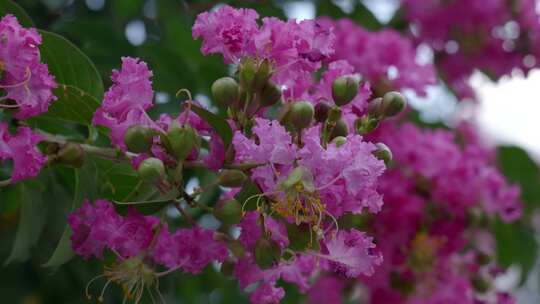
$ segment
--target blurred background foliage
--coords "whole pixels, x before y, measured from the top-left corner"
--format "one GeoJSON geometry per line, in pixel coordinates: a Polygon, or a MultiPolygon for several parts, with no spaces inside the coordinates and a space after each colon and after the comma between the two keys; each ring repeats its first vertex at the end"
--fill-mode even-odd
{"type": "MultiPolygon", "coordinates": [[[[38,28],[60,34],[73,43],[93,61],[106,89],[110,85],[110,71],[119,66],[121,56],[139,57],[149,64],[154,73],[155,106],[150,113],[156,116],[161,112],[176,113],[180,111],[180,101],[174,94],[181,88],[188,88],[201,103],[207,103],[210,86],[215,79],[231,73],[220,56],[203,57],[199,50],[201,41],[194,41],[191,36],[191,27],[197,14],[225,2],[237,6],[256,8],[261,16],[275,16],[285,19],[288,0],[241,1],[124,0],[20,0],[16,1],[31,17],[25,25],[31,22],[38,28]]],[[[92,159],[80,170],[57,166],[43,171],[38,181],[26,183],[0,190],[0,261],[11,262],[0,269],[0,295],[2,303],[89,303],[83,292],[87,283],[102,272],[101,263],[92,260],[72,259],[66,242],[57,242],[64,233],[64,241],[70,236],[65,230],[67,213],[85,198],[125,198],[137,184],[137,177],[129,165],[115,164],[109,161],[92,159]],[[68,261],[61,267],[54,267],[68,261]]],[[[537,166],[522,149],[514,147],[500,148],[501,167],[509,179],[522,185],[528,213],[524,221],[509,227],[494,227],[500,249],[499,260],[506,266],[517,262],[527,271],[533,266],[536,256],[536,240],[528,222],[540,200],[540,177],[537,166]]],[[[193,276],[178,272],[163,279],[160,288],[168,303],[247,303],[247,299],[234,280],[227,278],[213,267],[207,267],[203,275],[193,276]]],[[[383,26],[360,1],[351,1],[356,5],[346,13],[331,0],[313,0],[317,14],[337,18],[348,17],[373,31],[383,26]]],[[[67,125],[64,129],[55,131],[84,139],[90,135],[85,128],[67,125]]],[[[302,298],[294,288],[286,285],[287,295],[283,303],[300,303],[302,298]]],[[[106,303],[121,303],[120,289],[112,286],[106,294],[106,303]]],[[[399,19],[400,11],[387,25],[403,31],[407,26],[399,19]]],[[[212,178],[205,172],[191,172],[202,185],[212,178]]],[[[99,294],[104,281],[98,281],[91,287],[93,294],[99,294]]],[[[45,128],[58,128],[43,121],[35,121],[45,128]]],[[[216,196],[214,191],[206,198],[210,205],[216,196]]],[[[0,0],[0,9],[7,9],[8,1],[0,0]]],[[[7,177],[7,172],[0,171],[0,177],[7,177]]]]}

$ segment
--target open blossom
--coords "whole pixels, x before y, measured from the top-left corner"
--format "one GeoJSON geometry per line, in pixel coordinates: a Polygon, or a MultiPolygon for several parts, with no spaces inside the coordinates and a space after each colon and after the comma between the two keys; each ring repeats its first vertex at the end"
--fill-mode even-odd
{"type": "Polygon", "coordinates": [[[13,162],[13,171],[11,177],[12,184],[24,179],[36,177],[39,173],[46,161],[46,157],[37,149],[37,144],[44,139],[42,136],[33,132],[29,127],[19,127],[15,135],[10,135],[7,124],[3,123],[0,123],[0,160],[4,160],[11,159],[13,162]]]}
{"type": "Polygon", "coordinates": [[[193,37],[203,39],[202,50],[203,54],[216,53],[221,53],[226,63],[237,63],[244,57],[248,56],[259,60],[266,59],[272,63],[274,72],[272,80],[284,87],[284,96],[289,97],[299,97],[308,89],[312,82],[312,73],[321,67],[321,63],[334,53],[334,43],[335,39],[331,27],[313,20],[307,20],[299,22],[295,20],[283,21],[273,17],[263,18],[261,27],[257,25],[258,14],[254,11],[249,9],[236,9],[226,5],[213,12],[204,12],[199,15],[193,27],[193,37]]]}
{"type": "Polygon", "coordinates": [[[195,274],[200,273],[204,267],[213,261],[218,261],[223,262],[228,255],[228,250],[224,243],[214,239],[214,231],[196,227],[189,229],[179,229],[174,234],[170,234],[166,227],[165,227],[157,238],[155,247],[153,250],[153,260],[170,268],[180,268],[187,272],[195,274]]]}
{"type": "Polygon", "coordinates": [[[497,79],[512,72],[516,68],[528,71],[538,65],[538,47],[540,28],[539,16],[535,9],[536,2],[532,0],[507,1],[503,0],[442,1],[438,0],[404,0],[405,17],[412,25],[414,34],[419,43],[426,43],[434,49],[443,76],[457,93],[460,98],[474,97],[474,93],[468,83],[468,79],[475,70],[480,70],[486,73],[491,77],[497,79]]]}
{"type": "Polygon", "coordinates": [[[136,256],[142,251],[148,248],[152,241],[154,235],[153,230],[159,222],[158,218],[151,216],[143,216],[134,209],[129,209],[126,216],[122,216],[117,214],[112,203],[105,200],[96,200],[92,205],[89,201],[85,201],[82,206],[71,213],[68,218],[68,222],[73,232],[71,239],[72,248],[77,254],[88,258],[92,256],[99,258],[103,258],[103,250],[106,248],[113,250],[125,258],[136,256]]]}
{"type": "Polygon", "coordinates": [[[122,57],[122,70],[114,70],[111,77],[113,84],[106,93],[102,104],[94,114],[93,120],[93,124],[105,126],[111,130],[111,139],[112,143],[122,148],[125,148],[124,139],[124,135],[127,129],[134,125],[141,125],[149,127],[156,128],[155,124],[148,116],[145,111],[152,106],[153,93],[151,83],[152,72],[148,68],[146,64],[138,59],[127,57],[122,57]]]}
{"type": "Polygon", "coordinates": [[[14,116],[20,119],[26,119],[40,114],[46,112],[49,106],[56,98],[52,92],[57,86],[53,76],[49,74],[47,65],[40,63],[40,53],[38,47],[41,43],[41,37],[35,28],[26,29],[22,27],[13,15],[6,15],[0,21],[0,90],[5,90],[5,96],[0,97],[0,101],[8,100],[16,102],[18,109],[14,116]]]}
{"type": "Polygon", "coordinates": [[[337,60],[346,60],[354,67],[355,72],[359,73],[369,81],[377,92],[383,93],[392,89],[399,90],[407,88],[412,89],[419,94],[424,94],[428,85],[435,84],[436,78],[434,67],[430,64],[424,64],[417,61],[416,49],[412,41],[393,30],[385,30],[377,32],[369,32],[350,20],[344,19],[335,22],[328,19],[321,19],[321,23],[333,24],[336,37],[336,51],[332,59],[337,60]]]}

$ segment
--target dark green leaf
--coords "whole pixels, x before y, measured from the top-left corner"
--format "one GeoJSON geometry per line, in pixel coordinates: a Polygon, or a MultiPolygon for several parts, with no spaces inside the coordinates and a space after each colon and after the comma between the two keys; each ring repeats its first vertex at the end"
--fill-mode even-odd
{"type": "Polygon", "coordinates": [[[215,130],[222,140],[226,149],[227,149],[232,140],[233,134],[231,129],[229,125],[226,120],[196,105],[192,105],[191,110],[194,112],[211,126],[215,130]]]}
{"type": "Polygon", "coordinates": [[[235,199],[242,205],[244,210],[254,210],[256,206],[257,199],[256,195],[261,194],[261,192],[257,184],[256,184],[250,180],[248,180],[241,189],[242,190],[235,195],[235,199]]]}
{"type": "Polygon", "coordinates": [[[13,262],[22,262],[27,260],[30,255],[30,249],[36,245],[38,241],[44,226],[46,214],[44,205],[42,199],[43,186],[39,183],[35,181],[26,181],[20,183],[15,186],[13,199],[19,199],[21,204],[20,211],[20,218],[14,244],[10,255],[5,262],[4,266],[13,262]]]}
{"type": "Polygon", "coordinates": [[[533,230],[529,227],[526,227],[522,222],[518,222],[510,224],[505,224],[501,221],[497,219],[493,225],[492,229],[495,236],[497,247],[497,258],[501,266],[507,267],[513,264],[516,264],[520,266],[522,271],[522,282],[526,279],[529,272],[532,268],[536,258],[537,246],[533,230]]]}
{"type": "Polygon", "coordinates": [[[54,92],[58,99],[50,107],[47,113],[42,116],[53,118],[64,121],[90,125],[93,114],[98,107],[103,96],[103,85],[102,80],[96,68],[89,58],[70,42],[57,34],[45,31],[40,31],[43,41],[41,48],[42,61],[48,64],[49,70],[54,76],[59,86],[54,92]]]}
{"type": "Polygon", "coordinates": [[[1,17],[7,14],[12,14],[16,17],[21,25],[25,27],[33,27],[34,25],[32,20],[28,14],[26,13],[24,9],[14,2],[9,0],[0,0],[0,17],[1,17]]]}
{"type": "Polygon", "coordinates": [[[503,173],[510,182],[520,184],[522,191],[522,198],[525,203],[525,214],[530,214],[534,209],[539,207],[540,203],[540,173],[537,165],[523,149],[516,147],[505,146],[507,147],[500,147],[498,151],[498,159],[503,173]]]}

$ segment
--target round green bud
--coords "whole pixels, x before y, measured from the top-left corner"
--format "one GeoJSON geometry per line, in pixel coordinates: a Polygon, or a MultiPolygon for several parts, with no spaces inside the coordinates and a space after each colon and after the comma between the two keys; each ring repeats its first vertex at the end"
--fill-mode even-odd
{"type": "Polygon", "coordinates": [[[226,276],[232,276],[234,273],[234,269],[236,264],[230,261],[224,261],[221,265],[221,273],[226,276]]]}
{"type": "Polygon", "coordinates": [[[165,174],[165,170],[163,162],[159,159],[155,158],[147,158],[141,162],[137,171],[141,179],[148,182],[156,182],[163,178],[165,174]]]}
{"type": "Polygon", "coordinates": [[[139,125],[133,125],[126,130],[124,137],[124,142],[126,145],[128,150],[135,153],[144,153],[150,151],[153,143],[153,136],[156,134],[153,130],[145,126],[139,125]]]}
{"type": "Polygon", "coordinates": [[[324,101],[319,103],[315,106],[315,120],[318,122],[323,122],[327,120],[331,106],[330,104],[324,101]]]}
{"type": "Polygon", "coordinates": [[[215,81],[212,85],[211,90],[213,97],[217,104],[226,107],[230,106],[236,102],[239,98],[239,88],[238,84],[234,78],[228,77],[224,77],[215,81]]]}
{"type": "Polygon", "coordinates": [[[261,106],[266,107],[272,106],[273,105],[280,101],[282,97],[282,92],[280,88],[273,82],[272,81],[268,81],[262,89],[260,93],[260,102],[261,106]]]}
{"type": "Polygon", "coordinates": [[[481,276],[482,275],[477,274],[471,278],[471,282],[475,290],[480,293],[484,293],[488,291],[491,287],[491,283],[488,279],[481,276]]]}
{"type": "Polygon", "coordinates": [[[241,242],[238,240],[231,240],[227,242],[228,246],[228,247],[231,252],[236,258],[241,259],[245,256],[245,249],[241,242]]]}
{"type": "Polygon", "coordinates": [[[79,168],[83,166],[85,158],[85,152],[79,144],[73,143],[68,143],[59,150],[58,153],[57,161],[63,164],[69,165],[76,168],[79,168]]]}
{"type": "Polygon", "coordinates": [[[174,121],[169,128],[167,135],[167,139],[170,146],[171,152],[177,159],[181,161],[185,160],[194,149],[198,149],[201,144],[201,140],[197,133],[195,129],[188,125],[180,126],[178,122],[174,121]]]}
{"type": "Polygon", "coordinates": [[[338,136],[332,139],[332,143],[333,143],[338,147],[339,147],[346,143],[347,140],[346,137],[340,136],[338,136]]]}
{"type": "Polygon", "coordinates": [[[383,99],[381,98],[376,98],[372,100],[371,100],[368,105],[368,113],[371,118],[383,118],[385,114],[384,111],[383,103],[383,99]]]}
{"type": "Polygon", "coordinates": [[[254,251],[255,259],[256,264],[262,269],[267,269],[278,263],[281,256],[281,250],[278,244],[272,240],[263,237],[256,242],[254,251]]]}
{"type": "Polygon", "coordinates": [[[238,187],[242,186],[247,177],[244,172],[243,172],[239,170],[229,169],[225,169],[223,170],[222,170],[218,178],[218,182],[220,186],[227,187],[238,187]]]}
{"type": "Polygon", "coordinates": [[[398,92],[393,91],[385,94],[383,97],[382,103],[384,111],[384,115],[388,117],[392,117],[402,112],[405,108],[407,104],[406,98],[402,94],[398,92]]]}
{"type": "Polygon", "coordinates": [[[378,143],[374,145],[378,148],[374,151],[373,150],[373,155],[380,160],[384,161],[385,165],[388,166],[391,164],[393,158],[392,153],[388,146],[382,143],[378,143]]]}
{"type": "Polygon", "coordinates": [[[355,98],[358,93],[359,87],[359,78],[352,75],[346,75],[337,78],[332,84],[332,96],[335,103],[339,106],[343,106],[349,103],[355,98]]]}
{"type": "Polygon", "coordinates": [[[214,209],[213,213],[215,217],[219,220],[226,226],[230,226],[239,223],[242,217],[242,209],[241,205],[237,200],[233,199],[229,199],[218,203],[218,205],[214,209]]]}
{"type": "Polygon", "coordinates": [[[363,135],[367,134],[375,130],[379,125],[380,121],[379,119],[371,118],[368,116],[363,116],[355,121],[354,124],[355,129],[358,134],[363,135]]]}
{"type": "Polygon", "coordinates": [[[347,124],[342,120],[341,119],[337,121],[336,124],[332,130],[331,134],[330,135],[330,140],[331,140],[336,137],[341,136],[341,137],[345,137],[347,136],[349,132],[347,124]]]}
{"type": "Polygon", "coordinates": [[[328,113],[328,121],[332,122],[336,122],[341,118],[342,112],[340,108],[336,106],[335,106],[331,108],[328,113]]]}
{"type": "Polygon", "coordinates": [[[255,76],[257,72],[258,68],[254,59],[250,58],[246,58],[239,64],[239,76],[240,84],[243,89],[248,92],[254,92],[255,90],[254,81],[255,83],[255,76]]]}
{"type": "Polygon", "coordinates": [[[312,104],[306,101],[300,101],[302,102],[297,102],[292,105],[289,115],[292,123],[298,129],[303,129],[307,127],[311,124],[314,117],[314,108],[312,104]]]}

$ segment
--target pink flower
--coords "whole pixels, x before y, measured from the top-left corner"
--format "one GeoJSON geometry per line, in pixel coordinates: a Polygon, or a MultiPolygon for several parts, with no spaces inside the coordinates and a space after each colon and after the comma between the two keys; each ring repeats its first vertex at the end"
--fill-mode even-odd
{"type": "Polygon", "coordinates": [[[425,94],[426,87],[436,83],[436,74],[434,68],[431,64],[419,64],[416,59],[416,49],[411,41],[394,30],[385,30],[377,32],[369,32],[347,19],[343,19],[336,22],[324,18],[320,22],[335,25],[336,45],[340,46],[333,57],[334,60],[346,60],[355,68],[355,72],[359,73],[368,80],[375,87],[375,91],[383,92],[389,89],[400,90],[406,88],[414,89],[418,94],[425,94]]]}
{"type": "Polygon", "coordinates": [[[14,100],[18,106],[18,110],[14,116],[19,119],[26,119],[40,114],[46,112],[49,106],[56,98],[53,94],[52,90],[57,87],[56,83],[53,76],[49,74],[47,65],[40,63],[40,53],[38,47],[41,43],[41,37],[35,28],[26,29],[21,26],[13,15],[6,15],[0,21],[0,71],[3,75],[0,79],[0,89],[4,89],[7,94],[0,98],[0,101],[5,100],[14,100]]]}
{"type": "Polygon", "coordinates": [[[152,216],[143,216],[134,209],[130,208],[127,215],[124,217],[117,214],[112,203],[105,200],[97,200],[92,204],[86,200],[81,207],[73,211],[68,217],[68,222],[73,232],[71,239],[71,244],[73,249],[77,254],[88,258],[92,256],[99,258],[103,258],[103,251],[106,247],[112,250],[123,258],[133,257],[146,250],[151,243],[154,234],[153,229],[157,226],[159,219],[152,216]]]}
{"type": "Polygon", "coordinates": [[[380,265],[383,261],[382,254],[373,252],[375,247],[372,237],[366,237],[365,233],[351,228],[349,232],[341,230],[332,238],[325,240],[324,243],[328,253],[317,254],[329,263],[329,268],[336,273],[341,274],[349,278],[355,278],[361,275],[373,275],[376,266],[380,265]]]}
{"type": "Polygon", "coordinates": [[[276,287],[272,284],[268,283],[264,283],[256,289],[256,291],[251,294],[250,298],[251,304],[279,304],[281,300],[285,295],[284,289],[280,287],[276,287]]]}
{"type": "Polygon", "coordinates": [[[308,296],[309,304],[317,304],[338,303],[342,303],[342,294],[344,286],[344,282],[337,278],[329,276],[319,278],[309,291],[308,296]]]}
{"type": "Polygon", "coordinates": [[[12,184],[21,180],[29,178],[36,177],[39,173],[46,161],[46,157],[37,149],[37,144],[44,139],[41,135],[34,133],[29,127],[19,127],[15,135],[9,135],[8,126],[4,123],[0,123],[0,160],[11,159],[13,160],[13,171],[11,177],[12,184]]]}
{"type": "Polygon", "coordinates": [[[228,255],[227,247],[221,242],[215,240],[213,231],[200,228],[182,229],[177,230],[174,234],[170,234],[165,226],[161,232],[157,239],[155,247],[153,251],[153,257],[155,261],[166,266],[170,269],[180,267],[185,271],[195,274],[201,272],[204,267],[213,261],[218,261],[223,262],[228,255]]]}
{"type": "MultiPolygon", "coordinates": [[[[253,250],[255,244],[262,236],[261,226],[260,221],[262,220],[260,212],[250,211],[245,214],[239,225],[241,232],[239,239],[243,246],[249,250],[253,250]]],[[[264,224],[267,230],[270,234],[271,239],[281,246],[281,248],[285,248],[289,243],[286,229],[284,225],[276,221],[271,217],[264,217],[264,224]]]]}
{"type": "Polygon", "coordinates": [[[201,49],[202,53],[206,55],[214,53],[222,53],[226,63],[231,63],[236,61],[249,52],[252,52],[253,48],[252,36],[258,31],[258,26],[256,21],[259,17],[256,11],[251,9],[236,9],[225,4],[213,12],[204,12],[198,15],[192,30],[194,40],[200,37],[204,40],[201,49]]]}
{"type": "Polygon", "coordinates": [[[94,113],[93,124],[105,126],[111,130],[111,139],[113,143],[123,149],[125,149],[124,138],[125,131],[130,127],[134,125],[141,125],[153,128],[157,128],[154,122],[150,119],[145,110],[152,106],[152,102],[153,94],[151,81],[152,73],[144,62],[140,62],[138,58],[122,57],[122,70],[114,70],[111,77],[113,84],[106,93],[103,102],[98,110],[94,113]]]}

